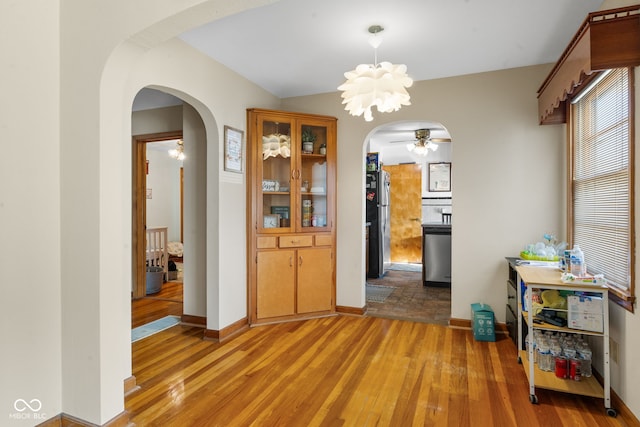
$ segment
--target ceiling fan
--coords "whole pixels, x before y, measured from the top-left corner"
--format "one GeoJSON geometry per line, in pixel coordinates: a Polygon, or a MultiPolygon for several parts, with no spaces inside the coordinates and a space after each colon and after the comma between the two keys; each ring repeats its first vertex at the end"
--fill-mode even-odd
{"type": "Polygon", "coordinates": [[[408,141],[407,148],[408,150],[417,154],[426,156],[430,150],[432,151],[436,151],[438,147],[436,143],[451,142],[451,138],[431,138],[431,130],[426,128],[421,129],[417,129],[414,131],[415,135],[415,140],[395,141],[390,141],[393,143],[402,142],[407,143],[408,141]]]}

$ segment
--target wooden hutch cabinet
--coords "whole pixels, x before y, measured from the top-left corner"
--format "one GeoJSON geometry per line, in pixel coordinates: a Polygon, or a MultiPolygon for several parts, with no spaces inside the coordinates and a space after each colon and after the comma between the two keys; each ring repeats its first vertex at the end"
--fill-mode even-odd
{"type": "Polygon", "coordinates": [[[249,312],[249,323],[254,324],[316,316],[335,312],[335,231],[336,119],[332,117],[250,108],[247,112],[247,181],[248,194],[247,205],[249,211],[247,228],[249,312]]]}

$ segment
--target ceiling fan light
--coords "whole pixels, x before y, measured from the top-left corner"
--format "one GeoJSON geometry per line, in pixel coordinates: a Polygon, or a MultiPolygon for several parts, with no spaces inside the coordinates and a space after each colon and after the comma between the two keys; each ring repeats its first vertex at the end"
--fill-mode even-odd
{"type": "Polygon", "coordinates": [[[429,149],[424,145],[418,144],[420,143],[416,143],[414,144],[409,144],[407,147],[409,151],[420,156],[427,156],[429,152],[429,149]]]}
{"type": "Polygon", "coordinates": [[[438,149],[438,145],[433,142],[430,138],[430,129],[418,129],[415,131],[416,141],[407,145],[407,148],[409,151],[422,156],[427,156],[430,151],[435,151],[438,149]]]}
{"type": "Polygon", "coordinates": [[[184,160],[185,158],[183,141],[179,139],[176,143],[176,148],[168,150],[168,152],[169,156],[175,159],[180,160],[184,160]]]}

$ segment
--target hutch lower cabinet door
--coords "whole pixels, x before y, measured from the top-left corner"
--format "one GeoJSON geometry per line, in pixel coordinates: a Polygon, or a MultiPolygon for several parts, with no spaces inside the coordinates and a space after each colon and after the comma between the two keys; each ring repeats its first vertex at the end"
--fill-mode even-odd
{"type": "Polygon", "coordinates": [[[295,250],[282,250],[280,251],[267,251],[259,252],[257,256],[257,318],[265,318],[287,316],[295,314],[295,250]]]}
{"type": "Polygon", "coordinates": [[[332,249],[318,248],[320,249],[304,249],[298,251],[299,257],[299,265],[297,291],[297,313],[307,313],[331,310],[333,297],[332,287],[333,279],[332,275],[333,271],[332,249]]]}

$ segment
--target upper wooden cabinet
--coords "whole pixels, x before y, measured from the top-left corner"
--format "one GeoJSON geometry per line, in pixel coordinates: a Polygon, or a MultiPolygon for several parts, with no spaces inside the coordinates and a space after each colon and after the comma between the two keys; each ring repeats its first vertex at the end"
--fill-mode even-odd
{"type": "Polygon", "coordinates": [[[248,207],[248,267],[250,323],[296,318],[335,311],[335,225],[336,119],[332,117],[250,108],[247,113],[247,147],[248,207]]]}
{"type": "Polygon", "coordinates": [[[251,184],[255,189],[252,199],[255,209],[256,226],[259,233],[278,233],[318,231],[329,231],[334,221],[333,190],[335,186],[335,142],[336,120],[332,118],[256,109],[249,111],[248,135],[251,184]]]}

